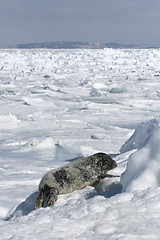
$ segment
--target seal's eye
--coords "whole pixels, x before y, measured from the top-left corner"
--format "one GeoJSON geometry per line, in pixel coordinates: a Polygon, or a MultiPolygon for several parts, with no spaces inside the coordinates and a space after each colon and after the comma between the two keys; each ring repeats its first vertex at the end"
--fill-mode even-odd
{"type": "Polygon", "coordinates": [[[97,165],[100,167],[104,166],[103,165],[103,164],[102,160],[101,160],[97,162],[97,165]]]}

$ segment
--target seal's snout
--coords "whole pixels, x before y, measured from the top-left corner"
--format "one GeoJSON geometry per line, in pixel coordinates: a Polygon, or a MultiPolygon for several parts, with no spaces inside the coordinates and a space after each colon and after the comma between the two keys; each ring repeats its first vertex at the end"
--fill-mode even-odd
{"type": "Polygon", "coordinates": [[[113,168],[116,168],[117,167],[117,163],[113,160],[113,168]]]}
{"type": "Polygon", "coordinates": [[[112,159],[108,159],[110,160],[106,162],[106,168],[109,170],[111,170],[117,167],[117,163],[112,159]]]}
{"type": "Polygon", "coordinates": [[[107,170],[111,170],[117,167],[117,163],[108,155],[106,155],[105,158],[105,164],[104,164],[107,170]]]}

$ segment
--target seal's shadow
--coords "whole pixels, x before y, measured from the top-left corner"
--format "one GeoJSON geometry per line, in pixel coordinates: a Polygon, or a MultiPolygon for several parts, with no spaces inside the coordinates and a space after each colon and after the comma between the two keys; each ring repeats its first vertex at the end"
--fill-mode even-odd
{"type": "Polygon", "coordinates": [[[121,193],[122,191],[122,187],[121,183],[117,180],[118,181],[109,181],[108,179],[104,180],[106,179],[102,180],[102,182],[98,183],[95,187],[95,189],[98,195],[102,195],[106,198],[109,198],[116,195],[121,193]]]}
{"type": "Polygon", "coordinates": [[[98,195],[103,196],[106,198],[109,198],[116,195],[121,193],[122,191],[122,184],[121,186],[120,182],[116,182],[112,183],[105,187],[105,191],[104,188],[104,187],[102,183],[100,183],[95,186],[94,185],[95,191],[89,192],[85,195],[85,199],[88,199],[93,198],[98,195]]]}
{"type": "Polygon", "coordinates": [[[8,216],[3,220],[8,221],[12,219],[16,219],[15,218],[27,215],[34,210],[35,210],[35,205],[34,207],[35,200],[37,196],[38,192],[35,192],[33,193],[27,198],[26,199],[24,202],[20,203],[12,213],[8,214],[8,216]]]}
{"type": "MultiPolygon", "coordinates": [[[[87,199],[93,198],[94,197],[98,195],[104,196],[105,198],[109,198],[117,194],[121,193],[122,189],[122,186],[118,180],[116,181],[115,181],[107,179],[105,180],[103,180],[95,186],[94,185],[95,191],[88,192],[84,197],[87,199]]],[[[4,220],[6,221],[28,215],[30,213],[35,210],[35,205],[34,207],[35,200],[38,194],[38,191],[37,191],[33,193],[26,199],[26,200],[18,205],[15,210],[8,214],[8,215],[4,220]]]]}

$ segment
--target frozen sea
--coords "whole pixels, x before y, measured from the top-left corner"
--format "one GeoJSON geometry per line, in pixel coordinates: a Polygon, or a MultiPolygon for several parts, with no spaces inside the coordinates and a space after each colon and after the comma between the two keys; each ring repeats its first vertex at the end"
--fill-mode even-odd
{"type": "Polygon", "coordinates": [[[0,239],[25,240],[31,239],[36,240],[42,239],[51,240],[138,240],[160,240],[160,235],[160,103],[160,49],[114,49],[92,50],[86,49],[62,50],[34,49],[30,50],[0,49],[0,56],[0,205],[0,239]],[[64,195],[60,195],[56,203],[51,207],[46,208],[34,209],[34,202],[40,180],[47,171],[61,166],[77,158],[90,155],[98,152],[104,152],[111,155],[119,166],[111,172],[122,177],[104,179],[95,187],[90,187],[64,195]]]}

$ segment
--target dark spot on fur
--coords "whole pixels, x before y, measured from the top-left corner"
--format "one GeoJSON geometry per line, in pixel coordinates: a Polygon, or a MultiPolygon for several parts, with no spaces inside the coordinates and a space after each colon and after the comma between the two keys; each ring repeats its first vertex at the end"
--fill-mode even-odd
{"type": "Polygon", "coordinates": [[[81,177],[82,175],[83,180],[86,182],[90,180],[90,176],[89,172],[85,169],[79,167],[75,167],[79,170],[81,177]]]}
{"type": "Polygon", "coordinates": [[[83,174],[83,178],[85,182],[90,180],[90,177],[88,172],[86,171],[84,171],[83,174]]]}
{"type": "Polygon", "coordinates": [[[62,168],[62,169],[59,170],[54,173],[53,174],[56,180],[60,185],[61,186],[63,187],[64,184],[71,184],[71,179],[68,177],[67,172],[67,171],[62,168]]]}
{"type": "Polygon", "coordinates": [[[101,160],[97,162],[97,165],[100,167],[104,166],[103,165],[103,161],[101,160]]]}

